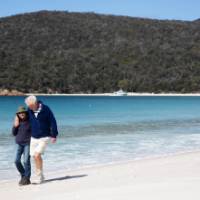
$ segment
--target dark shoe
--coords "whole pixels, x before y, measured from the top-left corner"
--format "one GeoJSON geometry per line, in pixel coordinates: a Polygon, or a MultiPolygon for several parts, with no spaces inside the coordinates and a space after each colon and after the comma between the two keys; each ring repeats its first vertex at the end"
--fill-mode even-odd
{"type": "Polygon", "coordinates": [[[22,185],[24,177],[21,177],[20,182],[19,180],[19,185],[22,185]]]}
{"type": "Polygon", "coordinates": [[[21,184],[22,185],[27,185],[31,184],[30,179],[27,177],[23,177],[21,184]]]}

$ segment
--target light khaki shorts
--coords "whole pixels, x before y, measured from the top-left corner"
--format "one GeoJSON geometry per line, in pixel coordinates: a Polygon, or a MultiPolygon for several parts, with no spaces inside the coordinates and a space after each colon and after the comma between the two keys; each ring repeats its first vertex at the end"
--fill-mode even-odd
{"type": "Polygon", "coordinates": [[[30,155],[33,156],[35,155],[35,153],[43,154],[50,139],[50,137],[46,137],[40,138],[39,139],[31,137],[30,148],[30,155]]]}

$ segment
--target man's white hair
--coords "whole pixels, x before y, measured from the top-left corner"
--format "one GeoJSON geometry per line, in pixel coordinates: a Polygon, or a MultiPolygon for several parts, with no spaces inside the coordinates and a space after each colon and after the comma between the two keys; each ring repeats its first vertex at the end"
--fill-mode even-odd
{"type": "Polygon", "coordinates": [[[34,104],[38,101],[37,100],[36,96],[32,95],[30,96],[28,96],[25,100],[26,105],[34,104]]]}

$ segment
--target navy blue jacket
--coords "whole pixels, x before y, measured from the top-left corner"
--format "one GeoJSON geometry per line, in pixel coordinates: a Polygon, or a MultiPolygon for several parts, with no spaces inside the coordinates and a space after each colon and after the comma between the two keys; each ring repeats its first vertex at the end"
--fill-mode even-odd
{"type": "Polygon", "coordinates": [[[15,137],[15,140],[17,144],[28,144],[30,143],[31,133],[31,127],[29,121],[30,120],[25,120],[27,121],[22,121],[20,122],[18,127],[14,127],[14,125],[12,129],[12,133],[15,137]]]}
{"type": "Polygon", "coordinates": [[[45,105],[41,102],[38,102],[43,105],[42,106],[41,110],[38,114],[37,119],[35,116],[33,111],[29,109],[28,109],[30,124],[31,122],[31,127],[32,137],[37,138],[48,137],[52,137],[56,138],[58,134],[57,125],[55,118],[52,112],[49,107],[45,105]]]}

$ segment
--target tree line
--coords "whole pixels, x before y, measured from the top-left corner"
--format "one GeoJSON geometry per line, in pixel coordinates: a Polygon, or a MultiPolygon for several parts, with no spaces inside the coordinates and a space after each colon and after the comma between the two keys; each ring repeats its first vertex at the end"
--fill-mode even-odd
{"type": "Polygon", "coordinates": [[[111,92],[115,91],[121,88],[131,92],[200,92],[200,20],[191,21],[159,20],[127,17],[123,16],[101,15],[93,13],[78,13],[51,11],[41,11],[2,18],[0,18],[0,89],[17,90],[23,92],[60,93],[88,93],[111,92]]]}

